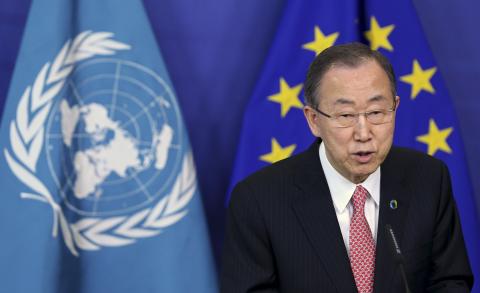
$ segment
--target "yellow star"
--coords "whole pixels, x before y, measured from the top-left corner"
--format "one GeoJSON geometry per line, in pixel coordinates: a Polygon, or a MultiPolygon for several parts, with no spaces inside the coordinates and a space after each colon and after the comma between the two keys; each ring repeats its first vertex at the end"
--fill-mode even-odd
{"type": "Polygon", "coordinates": [[[427,134],[416,137],[417,141],[424,143],[428,145],[428,154],[433,156],[437,151],[437,150],[441,150],[447,153],[452,153],[451,149],[447,142],[447,139],[453,130],[453,127],[446,128],[442,130],[439,130],[434,120],[430,118],[429,123],[429,130],[427,134]]]}
{"type": "Polygon", "coordinates": [[[285,117],[289,110],[293,107],[301,109],[304,107],[298,96],[299,96],[303,85],[299,84],[293,87],[289,87],[287,83],[284,78],[280,78],[280,91],[276,94],[268,96],[268,100],[282,104],[281,105],[281,114],[282,118],[285,117]]]}
{"type": "Polygon", "coordinates": [[[302,46],[304,49],[313,51],[317,55],[327,48],[333,45],[337,39],[339,35],[338,31],[327,36],[324,35],[318,26],[314,26],[314,40],[311,42],[307,43],[302,46]]]}
{"type": "Polygon", "coordinates": [[[430,93],[436,93],[430,81],[438,68],[434,67],[424,70],[421,67],[418,61],[415,59],[413,62],[413,69],[411,74],[402,76],[400,78],[401,81],[408,83],[412,85],[411,95],[411,99],[415,99],[422,89],[430,93]]]}
{"type": "Polygon", "coordinates": [[[394,25],[389,25],[384,27],[380,27],[375,17],[372,15],[370,23],[370,30],[366,31],[365,34],[366,39],[370,42],[370,46],[372,50],[378,50],[379,48],[383,48],[389,51],[393,51],[393,47],[388,39],[388,37],[395,27],[394,25]]]}
{"type": "Polygon", "coordinates": [[[290,157],[297,145],[293,144],[282,148],[275,138],[271,138],[271,152],[260,156],[260,160],[264,161],[268,163],[274,163],[280,160],[290,157]]]}

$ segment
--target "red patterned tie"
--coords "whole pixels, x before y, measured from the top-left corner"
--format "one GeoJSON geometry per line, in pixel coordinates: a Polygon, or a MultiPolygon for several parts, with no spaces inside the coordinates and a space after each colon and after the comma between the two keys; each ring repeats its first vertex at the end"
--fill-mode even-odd
{"type": "Polygon", "coordinates": [[[366,219],[364,211],[365,202],[368,196],[368,191],[360,185],[358,185],[355,190],[352,201],[353,203],[353,215],[351,219],[349,240],[350,254],[350,261],[356,285],[359,293],[370,293],[373,291],[375,260],[375,245],[370,228],[366,219]]]}

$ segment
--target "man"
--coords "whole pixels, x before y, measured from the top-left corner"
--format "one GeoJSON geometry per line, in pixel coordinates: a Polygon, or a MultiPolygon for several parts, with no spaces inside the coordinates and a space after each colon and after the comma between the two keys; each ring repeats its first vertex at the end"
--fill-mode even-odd
{"type": "Polygon", "coordinates": [[[221,281],[222,292],[402,292],[406,292],[406,282],[412,292],[469,292],[474,281],[468,261],[458,215],[453,197],[447,168],[441,161],[421,153],[392,146],[396,112],[401,100],[396,94],[396,82],[392,67],[384,56],[359,43],[330,47],[317,56],[310,67],[305,84],[306,105],[304,113],[311,131],[319,139],[305,152],[274,164],[252,175],[237,185],[232,194],[228,215],[221,281]],[[401,265],[394,253],[394,241],[401,248],[404,260],[401,265]],[[402,266],[406,273],[403,279],[402,266]]]}

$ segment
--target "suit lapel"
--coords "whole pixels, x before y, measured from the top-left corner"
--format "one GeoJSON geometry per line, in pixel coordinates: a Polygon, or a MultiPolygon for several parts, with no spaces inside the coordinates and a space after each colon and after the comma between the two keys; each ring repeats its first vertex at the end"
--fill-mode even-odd
{"type": "Polygon", "coordinates": [[[393,249],[386,228],[386,224],[390,224],[401,247],[405,220],[408,209],[411,192],[403,181],[404,175],[401,171],[400,163],[395,158],[395,150],[392,149],[389,155],[381,167],[381,189],[379,217],[377,236],[376,257],[375,280],[374,287],[376,292],[392,292],[390,288],[393,282],[394,275],[399,274],[397,267],[393,257],[393,249]],[[396,200],[397,206],[395,207],[395,202],[396,200]]]}
{"type": "Polygon", "coordinates": [[[305,162],[302,162],[305,167],[297,172],[295,178],[295,182],[298,188],[303,192],[303,196],[298,201],[294,203],[293,208],[298,220],[329,275],[336,287],[338,292],[356,292],[352,271],[335,212],[329,189],[318,155],[318,142],[310,147],[305,156],[305,162]]]}
{"type": "MultiPolygon", "coordinates": [[[[329,275],[339,292],[356,292],[352,271],[335,212],[327,182],[319,160],[318,151],[319,141],[311,146],[304,157],[305,161],[301,165],[305,167],[297,171],[295,178],[295,183],[302,192],[304,196],[292,205],[298,220],[329,275]]],[[[392,148],[381,168],[381,181],[379,218],[377,235],[375,279],[374,287],[376,292],[390,292],[394,276],[399,273],[393,257],[391,244],[385,226],[390,224],[401,247],[405,221],[410,201],[411,191],[405,183],[400,161],[395,156],[396,151],[392,148]],[[392,201],[397,203],[396,209],[392,201]]]]}

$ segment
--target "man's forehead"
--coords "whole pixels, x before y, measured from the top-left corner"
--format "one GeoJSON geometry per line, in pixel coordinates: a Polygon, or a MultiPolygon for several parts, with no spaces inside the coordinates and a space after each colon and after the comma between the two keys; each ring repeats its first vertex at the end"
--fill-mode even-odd
{"type": "Polygon", "coordinates": [[[338,62],[331,64],[327,70],[325,71],[325,75],[333,71],[355,71],[362,67],[369,66],[373,66],[377,67],[381,69],[381,65],[375,60],[370,58],[360,58],[354,63],[350,63],[338,62]]]}
{"type": "Polygon", "coordinates": [[[370,60],[368,59],[364,61],[354,65],[343,64],[341,63],[331,65],[317,81],[317,90],[322,91],[320,90],[326,86],[338,86],[345,85],[345,79],[348,79],[354,81],[358,79],[358,78],[362,78],[362,84],[371,82],[374,80],[380,79],[386,82],[389,86],[389,79],[388,75],[382,67],[374,60],[370,60]]]}

